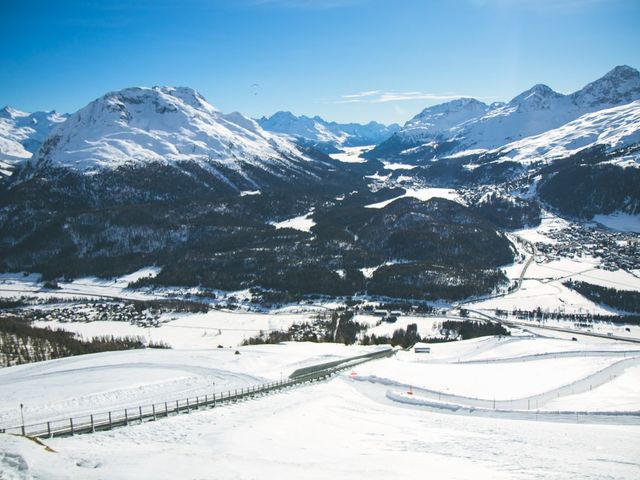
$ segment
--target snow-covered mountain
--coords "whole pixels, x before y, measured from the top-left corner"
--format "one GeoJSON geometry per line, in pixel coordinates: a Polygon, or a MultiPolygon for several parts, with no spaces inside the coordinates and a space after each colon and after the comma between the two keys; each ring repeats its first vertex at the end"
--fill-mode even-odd
{"type": "Polygon", "coordinates": [[[307,145],[311,145],[331,154],[341,147],[375,145],[387,139],[394,133],[400,130],[400,125],[394,124],[387,126],[373,121],[363,125],[356,123],[341,124],[334,122],[328,122],[320,117],[296,116],[290,112],[280,111],[269,117],[263,117],[257,121],[265,130],[286,135],[297,141],[307,145]]]}
{"type": "Polygon", "coordinates": [[[640,100],[640,72],[628,66],[618,66],[602,77],[570,95],[565,95],[554,91],[548,86],[539,84],[513,98],[510,102],[488,105],[473,99],[461,99],[428,108],[406,123],[402,130],[368,154],[368,158],[403,158],[418,161],[453,155],[477,154],[484,151],[496,149],[505,145],[558,128],[586,114],[640,100]]]}
{"type": "Polygon", "coordinates": [[[598,145],[605,147],[609,150],[618,149],[632,145],[640,144],[640,99],[627,104],[606,109],[584,115],[575,120],[555,129],[511,143],[488,154],[504,159],[512,160],[525,164],[542,161],[547,162],[573,155],[582,150],[592,148],[598,145]]]}
{"type": "Polygon", "coordinates": [[[7,106],[0,110],[0,177],[10,174],[16,165],[29,158],[36,152],[48,134],[53,128],[66,120],[67,116],[59,114],[54,111],[48,112],[43,111],[31,113],[23,112],[7,106]]]}
{"type": "Polygon", "coordinates": [[[249,166],[267,171],[275,166],[294,169],[301,169],[295,161],[308,160],[296,146],[287,140],[264,131],[256,122],[238,113],[224,114],[213,107],[197,92],[189,88],[155,87],[151,88],[130,88],[106,94],[70,116],[44,143],[32,161],[38,167],[49,166],[60,167],[83,172],[94,172],[101,169],[113,169],[123,166],[139,166],[151,163],[179,165],[184,162],[194,162],[209,169],[220,167],[242,173],[243,166],[249,166]]]}
{"type": "Polygon", "coordinates": [[[471,98],[461,98],[431,107],[427,108],[406,123],[402,130],[401,135],[407,139],[413,137],[417,140],[430,136],[434,137],[438,135],[446,135],[453,129],[470,121],[482,117],[492,108],[481,101],[471,98]]]}

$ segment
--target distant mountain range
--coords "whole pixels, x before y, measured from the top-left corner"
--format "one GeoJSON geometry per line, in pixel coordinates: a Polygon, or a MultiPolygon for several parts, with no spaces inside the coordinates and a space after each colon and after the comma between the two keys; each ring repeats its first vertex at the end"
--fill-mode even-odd
{"type": "MultiPolygon", "coordinates": [[[[489,105],[475,99],[464,98],[427,108],[406,123],[400,131],[368,153],[368,158],[417,162],[421,162],[451,156],[475,155],[498,149],[511,152],[515,147],[502,148],[509,144],[556,129],[576,120],[584,115],[631,103],[640,99],[640,72],[628,66],[618,66],[604,76],[572,94],[566,95],[553,91],[549,86],[539,84],[520,94],[507,103],[496,103],[489,105]]],[[[604,113],[602,118],[597,120],[591,115],[583,121],[572,124],[569,129],[589,128],[593,143],[599,143],[592,133],[608,131],[609,114],[604,113]]],[[[624,137],[630,141],[634,138],[627,133],[624,137]]],[[[637,109],[632,104],[627,111],[637,109]]],[[[580,147],[584,147],[589,143],[581,142],[580,147]]],[[[620,126],[619,115],[615,125],[620,126]]],[[[624,146],[616,142],[615,147],[624,146]]],[[[552,137],[559,137],[557,131],[552,137]]],[[[564,142],[565,148],[570,142],[564,142]]],[[[630,125],[633,129],[633,118],[630,125]]]]}
{"type": "Polygon", "coordinates": [[[30,158],[39,148],[52,128],[66,120],[67,115],[61,115],[55,112],[37,112],[29,114],[6,106],[0,112],[0,177],[10,174],[16,164],[30,158]]]}
{"type": "Polygon", "coordinates": [[[327,121],[318,116],[312,117],[294,115],[290,112],[280,111],[269,117],[263,117],[257,121],[265,130],[285,135],[296,141],[306,145],[312,146],[326,153],[336,153],[342,147],[366,146],[379,144],[401,129],[396,123],[387,126],[373,121],[363,125],[356,123],[341,124],[327,121]]]}

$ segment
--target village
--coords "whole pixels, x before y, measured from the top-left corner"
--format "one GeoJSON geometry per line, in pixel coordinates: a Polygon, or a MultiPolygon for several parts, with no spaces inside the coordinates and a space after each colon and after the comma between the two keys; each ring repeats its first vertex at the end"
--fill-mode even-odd
{"type": "Polygon", "coordinates": [[[622,269],[627,271],[640,269],[640,244],[638,234],[627,232],[619,232],[600,228],[590,225],[571,224],[566,228],[545,232],[546,236],[556,241],[556,243],[536,243],[536,251],[548,260],[555,260],[563,257],[574,258],[589,256],[602,259],[601,268],[612,271],[622,269]]]}
{"type": "Polygon", "coordinates": [[[160,327],[160,311],[153,309],[144,309],[136,308],[136,304],[120,302],[81,302],[83,303],[64,304],[64,306],[54,306],[43,309],[39,308],[25,309],[21,312],[25,318],[31,321],[56,321],[61,323],[103,321],[111,321],[126,322],[141,327],[160,327]]]}

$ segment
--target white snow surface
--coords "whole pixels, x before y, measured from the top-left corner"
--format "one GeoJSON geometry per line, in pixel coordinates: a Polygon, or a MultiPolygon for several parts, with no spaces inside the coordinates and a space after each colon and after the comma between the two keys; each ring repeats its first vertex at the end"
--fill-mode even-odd
{"type": "Polygon", "coordinates": [[[315,222],[312,217],[313,217],[314,209],[305,214],[285,220],[278,222],[272,224],[278,229],[289,228],[306,232],[310,232],[312,227],[315,225],[315,222]]]}
{"type": "Polygon", "coordinates": [[[619,231],[640,233],[640,215],[632,215],[627,213],[617,212],[617,213],[606,215],[601,214],[594,216],[592,220],[601,224],[608,228],[619,231]]]}
{"type": "Polygon", "coordinates": [[[546,408],[550,410],[555,410],[566,411],[571,409],[580,410],[603,411],[635,411],[640,410],[640,366],[635,366],[624,371],[621,375],[614,378],[609,382],[594,389],[588,392],[561,397],[547,403],[546,408]]]}
{"type": "Polygon", "coordinates": [[[423,188],[406,188],[404,194],[394,198],[372,204],[366,205],[366,208],[375,208],[377,209],[385,207],[394,201],[401,198],[410,197],[415,198],[421,201],[427,201],[433,198],[442,198],[462,203],[461,197],[459,195],[456,190],[447,188],[425,187],[423,188]]]}
{"type": "Polygon", "coordinates": [[[415,168],[417,166],[408,164],[391,162],[383,161],[384,169],[393,171],[396,170],[411,170],[415,168]]]}
{"type": "Polygon", "coordinates": [[[311,314],[301,313],[272,313],[232,312],[217,310],[212,310],[205,313],[181,314],[177,313],[163,314],[161,326],[154,328],[147,328],[120,321],[65,322],[51,321],[39,321],[34,324],[39,327],[58,328],[76,333],[88,339],[103,335],[126,336],[140,336],[152,341],[162,341],[175,348],[185,349],[192,348],[216,348],[219,344],[225,347],[238,346],[244,339],[273,330],[285,330],[294,324],[311,321],[311,314]]]}
{"type": "Polygon", "coordinates": [[[345,163],[365,163],[368,161],[360,156],[374,147],[372,146],[359,146],[357,147],[343,147],[341,153],[333,153],[329,155],[332,159],[345,163]]]}
{"type": "Polygon", "coordinates": [[[150,266],[120,277],[107,279],[94,277],[83,277],[74,279],[70,281],[59,281],[59,289],[49,290],[43,288],[41,275],[37,274],[11,273],[0,274],[0,297],[31,296],[43,299],[53,298],[94,297],[112,297],[136,300],[154,299],[162,296],[156,293],[128,290],[128,284],[142,278],[155,276],[160,272],[160,267],[150,266]]]}
{"type": "Polygon", "coordinates": [[[380,347],[349,347],[337,344],[285,343],[287,344],[217,349],[161,350],[149,349],[82,355],[0,369],[0,425],[7,426],[20,423],[20,403],[24,404],[25,422],[31,423],[122,408],[180,399],[213,393],[214,388],[219,392],[287,378],[295,369],[374,351],[380,347]]]}
{"type": "MultiPolygon", "coordinates": [[[[493,385],[502,397],[529,393],[577,380],[611,359],[594,351],[610,351],[612,356],[621,356],[611,342],[591,346],[538,338],[487,338],[432,346],[432,354],[399,353],[397,357],[363,364],[331,381],[223,407],[88,435],[44,440],[55,452],[49,452],[29,440],[0,434],[0,469],[6,478],[103,479],[301,478],[386,479],[397,476],[401,464],[403,473],[427,472],[440,479],[566,479],[637,478],[637,446],[640,442],[638,425],[527,421],[451,413],[397,401],[413,384],[415,397],[422,395],[415,386],[490,395],[493,385]],[[498,361],[493,364],[456,363],[482,357],[498,361]],[[533,353],[549,356],[540,360],[512,360],[533,353]],[[575,356],[553,358],[554,352],[566,352],[575,356]],[[486,374],[496,366],[494,378],[486,374]]],[[[172,392],[169,378],[184,386],[186,378],[201,379],[205,391],[212,376],[225,385],[240,385],[256,374],[278,378],[282,367],[289,369],[326,355],[341,355],[351,350],[343,346],[289,344],[281,346],[250,347],[235,357],[228,351],[162,352],[127,352],[95,355],[6,369],[5,373],[18,372],[28,381],[10,381],[11,406],[30,391],[30,402],[45,406],[35,393],[40,391],[36,379],[47,382],[57,406],[73,405],[71,398],[92,400],[96,396],[73,396],[93,389],[91,367],[106,365],[105,376],[117,387],[123,387],[126,370],[146,369],[149,373],[147,396],[166,387],[172,392]],[[120,371],[116,368],[118,355],[149,355],[152,362],[122,362],[120,371]],[[88,379],[86,388],[81,382],[55,382],[65,375],[88,379]],[[159,382],[153,366],[168,376],[165,383],[159,382]]],[[[639,401],[637,367],[629,367],[615,379],[577,396],[564,395],[547,403],[548,410],[579,409],[588,419],[589,411],[634,410],[639,401]]],[[[139,374],[132,374],[128,386],[140,380],[139,374]]]]}

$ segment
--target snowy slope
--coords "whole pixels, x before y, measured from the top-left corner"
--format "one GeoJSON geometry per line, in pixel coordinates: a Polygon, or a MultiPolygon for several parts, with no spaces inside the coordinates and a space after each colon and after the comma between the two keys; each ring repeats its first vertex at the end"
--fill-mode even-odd
{"type": "Polygon", "coordinates": [[[150,88],[130,88],[106,94],[75,113],[47,139],[33,161],[39,166],[63,167],[80,172],[94,172],[103,168],[112,169],[125,165],[143,165],[151,163],[172,164],[189,160],[205,165],[218,165],[241,171],[244,164],[266,170],[272,165],[294,167],[291,158],[303,159],[302,154],[293,144],[282,138],[265,132],[256,122],[238,113],[224,114],[214,108],[197,92],[189,88],[154,87],[150,88]]]}
{"type": "Polygon", "coordinates": [[[15,165],[31,157],[38,149],[52,128],[65,121],[68,116],[59,114],[54,111],[50,112],[36,112],[31,114],[17,110],[7,106],[0,110],[0,177],[10,174],[15,165]]]}
{"type": "Polygon", "coordinates": [[[152,478],[158,480],[191,479],[296,479],[323,480],[327,478],[387,480],[415,472],[429,472],[429,477],[447,480],[565,479],[570,478],[605,479],[637,479],[637,448],[640,432],[636,425],[573,425],[539,421],[502,420],[434,413],[389,401],[374,386],[341,378],[336,380],[222,408],[216,408],[96,434],[44,440],[56,453],[49,452],[30,440],[6,435],[0,437],[0,466],[9,478],[74,479],[129,479],[152,478]]]}
{"type": "Polygon", "coordinates": [[[381,347],[346,346],[337,344],[283,343],[284,344],[231,348],[216,348],[177,350],[146,349],[82,355],[0,369],[0,387],[3,392],[0,402],[0,425],[4,427],[21,422],[14,407],[23,401],[25,415],[31,423],[79,414],[184,398],[188,396],[211,394],[215,383],[217,392],[278,380],[303,367],[341,359],[378,350],[381,347]]]}
{"type": "Polygon", "coordinates": [[[455,137],[456,133],[468,122],[484,116],[492,107],[472,98],[462,98],[427,108],[406,123],[400,133],[401,137],[406,140],[411,139],[418,141],[425,138],[435,138],[439,136],[451,137],[455,137]]]}
{"type": "Polygon", "coordinates": [[[428,108],[409,121],[399,133],[373,151],[371,157],[377,153],[384,158],[401,155],[415,156],[417,152],[431,157],[458,154],[462,152],[477,153],[498,148],[524,138],[538,135],[560,127],[587,114],[640,100],[640,72],[628,66],[618,66],[604,76],[572,94],[566,95],[556,92],[546,85],[539,84],[520,94],[504,105],[499,103],[488,105],[473,99],[461,99],[428,108]],[[433,145],[451,143],[444,151],[437,151],[433,145]]]}
{"type": "MultiPolygon", "coordinates": [[[[538,161],[551,161],[558,158],[563,158],[576,153],[581,150],[599,145],[604,145],[610,148],[619,148],[640,143],[640,100],[628,104],[598,111],[584,115],[575,120],[555,129],[511,143],[492,153],[526,164],[538,161]]],[[[640,159],[633,157],[625,160],[627,166],[640,166],[637,162],[640,159]]]]}
{"type": "Polygon", "coordinates": [[[380,143],[388,138],[400,128],[396,123],[388,126],[375,122],[371,122],[365,125],[356,123],[342,124],[327,121],[318,116],[313,117],[297,116],[289,112],[280,111],[269,117],[263,117],[257,121],[266,130],[282,134],[308,142],[336,147],[362,146],[380,143]]]}
{"type": "MultiPolygon", "coordinates": [[[[493,383],[509,396],[547,388],[584,377],[593,371],[589,363],[607,358],[593,355],[607,345],[582,346],[576,357],[514,362],[509,359],[533,352],[544,354],[579,348],[573,341],[530,339],[483,339],[432,345],[432,354],[399,353],[396,357],[367,363],[333,379],[273,395],[141,424],[133,420],[129,426],[105,432],[42,440],[53,452],[27,439],[0,434],[0,473],[1,478],[92,479],[182,479],[225,478],[391,479],[405,472],[429,472],[434,478],[443,479],[636,479],[640,432],[635,421],[638,402],[638,367],[629,367],[622,374],[580,394],[553,395],[538,412],[522,412],[521,419],[507,419],[507,411],[497,411],[488,419],[479,409],[435,408],[415,404],[431,398],[419,386],[431,390],[432,403],[468,389],[473,397],[485,393],[491,403],[494,391],[476,373],[494,371],[493,383]],[[491,357],[506,361],[483,364],[456,363],[459,357],[484,350],[491,357]],[[590,414],[594,409],[631,413],[601,420],[590,414]],[[563,424],[552,421],[557,409],[573,412],[563,424]],[[441,349],[450,360],[446,363],[434,362],[441,349]]],[[[19,419],[19,403],[24,402],[26,421],[50,414],[68,413],[157,398],[163,394],[210,393],[215,380],[217,390],[245,386],[255,379],[277,379],[305,361],[322,361],[351,354],[352,347],[324,344],[288,344],[242,348],[239,356],[227,351],[114,352],[9,368],[0,373],[0,381],[8,394],[0,401],[7,418],[19,419]],[[49,389],[50,403],[40,395],[43,385],[49,389]]]]}

